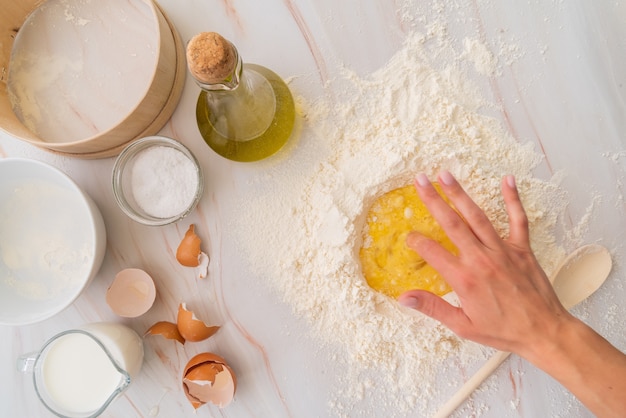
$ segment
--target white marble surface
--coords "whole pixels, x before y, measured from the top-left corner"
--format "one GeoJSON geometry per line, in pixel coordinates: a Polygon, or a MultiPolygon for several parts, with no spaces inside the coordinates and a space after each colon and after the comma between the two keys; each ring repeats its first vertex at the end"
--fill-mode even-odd
{"type": "MultiPolygon", "coordinates": [[[[200,316],[224,325],[217,336],[208,342],[183,346],[155,338],[145,341],[146,358],[141,377],[104,414],[113,417],[146,417],[157,412],[159,417],[208,416],[241,417],[326,417],[335,413],[328,406],[335,372],[329,358],[321,358],[305,322],[296,316],[267,287],[254,270],[242,267],[236,242],[229,240],[226,219],[234,219],[259,192],[248,181],[267,169],[280,170],[289,155],[309,146],[312,139],[305,125],[300,138],[279,157],[259,164],[244,165],[222,160],[205,145],[195,127],[194,110],[198,88],[188,79],[179,107],[161,133],[183,141],[203,163],[207,189],[196,211],[184,222],[154,229],[133,223],[116,207],[109,182],[114,159],[80,160],[47,153],[0,132],[0,157],[28,157],[48,162],[65,171],[91,195],[103,213],[108,232],[108,252],[98,278],[70,308],[43,323],[18,328],[0,327],[0,417],[48,416],[36,400],[30,379],[14,370],[16,356],[36,349],[49,337],[62,330],[89,322],[108,320],[124,322],[141,333],[157,320],[173,319],[178,301],[186,301],[200,316]],[[206,406],[194,413],[180,389],[180,369],[193,354],[207,349],[228,357],[240,380],[235,402],[224,410],[206,406]],[[115,273],[126,267],[142,267],[154,276],[159,291],[155,306],[145,316],[132,320],[120,320],[108,309],[103,296],[115,273]],[[212,258],[209,280],[195,281],[191,272],[176,264],[172,256],[189,222],[197,224],[212,258]]],[[[615,1],[441,1],[414,2],[414,23],[420,29],[435,19],[446,22],[448,34],[455,43],[467,37],[480,40],[496,53],[505,44],[520,47],[509,52],[510,64],[503,58],[500,72],[491,76],[469,73],[483,95],[495,105],[490,111],[519,142],[531,142],[546,157],[534,174],[546,180],[560,172],[570,201],[566,216],[574,227],[584,215],[589,215],[588,226],[579,241],[602,243],[613,252],[615,269],[603,287],[575,312],[619,347],[626,350],[626,335],[621,319],[626,315],[623,262],[626,251],[623,242],[626,220],[623,183],[626,165],[626,3],[615,1]]],[[[400,18],[407,2],[378,0],[370,2],[321,0],[224,1],[162,0],[160,4],[186,40],[201,30],[217,30],[236,44],[246,61],[264,64],[289,80],[296,96],[315,98],[343,64],[363,76],[385,65],[412,28],[400,18]]],[[[456,416],[514,417],[563,416],[581,417],[592,416],[553,380],[513,355],[490,380],[490,390],[478,391],[456,416]]],[[[453,392],[462,381],[433,383],[442,390],[434,395],[431,411],[416,411],[413,416],[427,416],[453,392]]],[[[370,405],[367,416],[386,417],[394,414],[394,405],[370,405]]]]}

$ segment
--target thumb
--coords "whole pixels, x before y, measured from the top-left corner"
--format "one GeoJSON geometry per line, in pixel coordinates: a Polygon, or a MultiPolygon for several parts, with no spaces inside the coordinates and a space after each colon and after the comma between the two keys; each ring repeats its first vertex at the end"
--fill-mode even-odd
{"type": "Polygon", "coordinates": [[[450,328],[454,330],[459,321],[467,320],[461,308],[455,307],[440,297],[430,292],[423,290],[410,290],[400,295],[398,301],[400,305],[416,310],[440,322],[450,328]]]}

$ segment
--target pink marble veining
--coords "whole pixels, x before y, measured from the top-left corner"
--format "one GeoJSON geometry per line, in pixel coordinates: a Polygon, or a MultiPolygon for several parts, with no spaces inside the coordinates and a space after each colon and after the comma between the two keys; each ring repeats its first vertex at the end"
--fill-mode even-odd
{"type": "Polygon", "coordinates": [[[321,81],[324,83],[328,81],[328,70],[323,55],[303,17],[297,5],[291,0],[283,0],[290,13],[297,25],[306,43],[311,54],[314,58],[321,81]]]}

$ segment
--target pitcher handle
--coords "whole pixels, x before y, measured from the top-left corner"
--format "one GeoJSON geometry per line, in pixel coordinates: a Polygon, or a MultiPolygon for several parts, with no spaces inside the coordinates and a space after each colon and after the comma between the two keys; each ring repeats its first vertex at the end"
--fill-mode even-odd
{"type": "Polygon", "coordinates": [[[16,362],[17,370],[24,374],[28,373],[32,373],[34,369],[34,366],[38,357],[39,352],[32,352],[23,355],[18,358],[16,362]]]}

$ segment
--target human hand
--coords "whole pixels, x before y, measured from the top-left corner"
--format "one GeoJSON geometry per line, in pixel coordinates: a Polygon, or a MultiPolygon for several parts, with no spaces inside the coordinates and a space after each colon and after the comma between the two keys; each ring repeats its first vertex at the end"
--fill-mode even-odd
{"type": "Polygon", "coordinates": [[[461,303],[461,307],[455,307],[430,292],[419,290],[407,291],[398,298],[400,304],[413,308],[443,323],[459,336],[505,351],[510,351],[532,359],[550,344],[563,322],[572,318],[559,301],[546,275],[538,263],[530,247],[528,220],[519,197],[513,176],[506,176],[502,182],[502,190],[510,227],[509,237],[505,239],[500,237],[485,214],[473,201],[449,172],[445,171],[438,176],[439,184],[455,209],[445,202],[424,174],[417,175],[415,186],[422,200],[458,249],[458,255],[453,255],[433,240],[412,231],[407,238],[407,245],[418,253],[442,275],[455,291],[461,303]]]}

